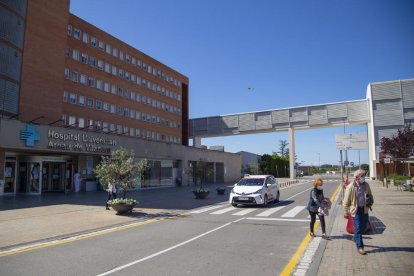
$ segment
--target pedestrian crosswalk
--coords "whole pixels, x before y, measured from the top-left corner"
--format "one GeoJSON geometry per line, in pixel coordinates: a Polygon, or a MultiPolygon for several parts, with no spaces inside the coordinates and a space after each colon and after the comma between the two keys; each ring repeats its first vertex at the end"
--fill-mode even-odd
{"type": "Polygon", "coordinates": [[[268,208],[239,208],[231,206],[227,204],[222,204],[220,205],[216,205],[194,210],[189,212],[191,214],[207,214],[216,216],[221,215],[244,216],[254,217],[259,220],[262,219],[278,220],[287,221],[308,221],[310,218],[308,211],[306,210],[306,206],[292,206],[288,205],[278,206],[272,206],[268,208]],[[275,219],[276,216],[279,219],[275,219]]]}

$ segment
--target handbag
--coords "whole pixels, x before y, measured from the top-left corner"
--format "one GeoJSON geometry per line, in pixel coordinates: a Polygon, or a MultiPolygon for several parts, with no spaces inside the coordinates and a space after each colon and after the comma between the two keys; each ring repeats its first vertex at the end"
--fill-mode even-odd
{"type": "MultiPolygon", "coordinates": [[[[348,219],[346,227],[346,231],[350,234],[354,234],[354,226],[353,219],[351,215],[352,214],[348,214],[348,219]]],[[[365,231],[362,233],[366,234],[372,230],[372,226],[369,219],[369,215],[368,218],[365,231]]]]}

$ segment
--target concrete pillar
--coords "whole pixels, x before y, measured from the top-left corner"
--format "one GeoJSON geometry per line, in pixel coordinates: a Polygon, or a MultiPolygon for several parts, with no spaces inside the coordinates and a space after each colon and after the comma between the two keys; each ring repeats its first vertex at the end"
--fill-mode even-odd
{"type": "Polygon", "coordinates": [[[377,163],[376,148],[374,134],[374,129],[371,122],[367,124],[368,140],[368,148],[370,172],[370,178],[375,177],[377,178],[376,163],[377,163]]]}
{"type": "Polygon", "coordinates": [[[201,148],[201,137],[194,137],[193,140],[193,147],[200,148],[201,148]]]}
{"type": "Polygon", "coordinates": [[[290,179],[294,179],[296,177],[296,173],[294,168],[295,164],[295,149],[294,134],[294,130],[291,126],[291,128],[289,128],[289,151],[290,169],[290,179]]]}

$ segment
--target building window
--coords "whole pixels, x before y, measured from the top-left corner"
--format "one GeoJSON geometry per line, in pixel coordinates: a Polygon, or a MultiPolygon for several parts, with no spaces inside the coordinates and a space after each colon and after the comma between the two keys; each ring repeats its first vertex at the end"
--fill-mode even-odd
{"type": "Polygon", "coordinates": [[[101,122],[100,121],[96,121],[95,124],[95,129],[97,130],[101,130],[102,129],[101,126],[101,122]]]}
{"type": "Polygon", "coordinates": [[[70,57],[70,47],[66,47],[65,51],[65,55],[68,57],[70,57]]]}
{"type": "Polygon", "coordinates": [[[135,129],[135,133],[136,137],[140,137],[140,130],[139,129],[135,129]]]}
{"type": "Polygon", "coordinates": [[[127,117],[129,116],[129,109],[128,108],[124,108],[124,116],[127,117]]]}
{"type": "Polygon", "coordinates": [[[140,113],[141,112],[137,111],[135,113],[135,118],[136,120],[140,120],[140,113]]]}
{"type": "Polygon", "coordinates": [[[111,108],[110,112],[113,114],[117,113],[116,112],[116,106],[113,104],[111,104],[110,108],[111,108]]]}
{"type": "Polygon", "coordinates": [[[72,104],[76,104],[77,102],[77,94],[73,93],[70,93],[69,102],[72,104]]]}
{"type": "Polygon", "coordinates": [[[83,32],[82,39],[84,43],[89,43],[89,34],[85,32],[83,32]]]}
{"type": "Polygon", "coordinates": [[[136,58],[134,57],[132,57],[132,65],[136,66],[136,58]]]}
{"type": "Polygon", "coordinates": [[[133,119],[134,119],[135,115],[135,111],[131,109],[130,112],[130,118],[133,119]]]}
{"type": "Polygon", "coordinates": [[[115,126],[116,125],[111,123],[110,126],[110,131],[113,132],[116,130],[115,126]]]}
{"type": "Polygon", "coordinates": [[[103,60],[100,60],[99,58],[98,63],[98,69],[102,71],[103,71],[103,68],[104,64],[103,60]]]}
{"type": "Polygon", "coordinates": [[[134,136],[134,132],[135,132],[133,128],[131,128],[129,129],[130,135],[130,136],[134,136]]]}
{"type": "Polygon", "coordinates": [[[87,83],[87,76],[83,74],[81,74],[80,77],[80,83],[84,85],[88,84],[87,83]]]}
{"type": "Polygon", "coordinates": [[[96,83],[97,89],[102,90],[103,88],[103,81],[101,80],[97,80],[96,83]]]}
{"type": "Polygon", "coordinates": [[[70,126],[74,126],[76,123],[76,117],[74,116],[69,116],[69,123],[68,121],[69,125],[70,126]]]}
{"type": "Polygon", "coordinates": [[[85,104],[85,97],[83,96],[79,96],[79,105],[83,107],[85,104]]]}
{"type": "Polygon", "coordinates": [[[129,80],[130,76],[130,73],[129,72],[125,72],[125,79],[128,80],[129,80]]]}
{"type": "Polygon", "coordinates": [[[137,63],[137,67],[141,68],[142,67],[142,63],[141,59],[138,59],[137,63]]]}
{"type": "Polygon", "coordinates": [[[142,121],[146,121],[146,114],[144,113],[142,113],[142,121]]]}
{"type": "Polygon", "coordinates": [[[126,61],[129,65],[131,60],[131,59],[130,55],[126,54],[126,61]]]}
{"type": "Polygon", "coordinates": [[[113,55],[114,57],[118,57],[118,49],[117,48],[113,48],[113,55]]]}
{"type": "Polygon", "coordinates": [[[134,84],[136,81],[136,76],[133,74],[131,74],[131,80],[134,84]]]}
{"type": "Polygon", "coordinates": [[[136,80],[137,85],[141,85],[141,79],[138,75],[137,78],[137,82],[136,80]]]}
{"type": "Polygon", "coordinates": [[[72,34],[72,25],[68,25],[67,28],[67,35],[71,36],[72,34]]]}
{"type": "Polygon", "coordinates": [[[110,92],[110,84],[105,82],[104,85],[104,91],[106,92],[110,92]]]}
{"type": "Polygon", "coordinates": [[[121,116],[123,115],[123,108],[121,106],[117,106],[117,114],[121,116]]]}
{"type": "Polygon", "coordinates": [[[91,67],[95,67],[96,66],[96,62],[94,57],[90,56],[89,59],[89,63],[91,67]]]}
{"type": "Polygon", "coordinates": [[[117,125],[117,132],[118,134],[122,134],[122,125],[117,125]]]}
{"type": "Polygon", "coordinates": [[[150,105],[151,105],[151,98],[148,97],[147,100],[147,104],[150,105]]]}
{"type": "Polygon", "coordinates": [[[95,87],[95,79],[91,77],[88,78],[88,83],[90,87],[95,87]]]}
{"type": "Polygon", "coordinates": [[[142,96],[142,103],[145,104],[146,104],[146,96],[142,96]]]}
{"type": "Polygon", "coordinates": [[[102,102],[100,100],[96,100],[96,109],[98,110],[102,110],[102,102]]]}
{"type": "Polygon", "coordinates": [[[116,85],[112,85],[111,89],[111,93],[114,94],[118,93],[117,92],[117,88],[116,85]]]}
{"type": "Polygon", "coordinates": [[[112,66],[112,74],[115,76],[117,76],[117,67],[116,66],[112,66]]]}
{"type": "Polygon", "coordinates": [[[107,73],[111,73],[110,65],[111,64],[107,63],[105,65],[105,72],[107,73]]]}
{"type": "Polygon", "coordinates": [[[107,54],[111,54],[112,53],[112,49],[111,45],[107,44],[106,47],[106,52],[107,54]]]}
{"type": "Polygon", "coordinates": [[[79,55],[79,51],[77,49],[73,49],[72,54],[72,58],[75,60],[79,61],[80,56],[79,55]]]}
{"type": "Polygon", "coordinates": [[[68,94],[70,94],[66,91],[64,91],[63,96],[63,102],[67,102],[68,100],[68,94]]]}
{"type": "Polygon", "coordinates": [[[87,104],[88,108],[93,108],[94,106],[94,100],[90,98],[87,99],[87,104]]]}
{"type": "Polygon", "coordinates": [[[124,126],[123,131],[123,133],[121,134],[127,135],[129,131],[129,130],[128,126],[124,126]]]}
{"type": "Polygon", "coordinates": [[[83,64],[88,64],[88,58],[87,54],[82,53],[82,55],[81,59],[83,64]]]}
{"type": "Polygon", "coordinates": [[[143,70],[146,71],[147,71],[147,65],[148,64],[144,63],[142,65],[143,70]]]}
{"type": "Polygon", "coordinates": [[[74,28],[74,38],[80,40],[81,34],[81,33],[80,29],[74,28]]]}
{"type": "Polygon", "coordinates": [[[103,104],[103,109],[105,112],[109,112],[109,103],[105,102],[103,104]]]}
{"type": "Polygon", "coordinates": [[[65,68],[64,74],[64,78],[67,79],[71,78],[70,77],[70,72],[69,68],[65,68]]]}
{"type": "Polygon", "coordinates": [[[152,68],[151,65],[148,65],[148,72],[151,73],[152,72],[152,68]]]}
{"type": "Polygon", "coordinates": [[[146,87],[147,84],[145,79],[142,79],[142,83],[141,81],[143,87],[146,87]]]}
{"type": "Polygon", "coordinates": [[[140,94],[137,93],[136,96],[136,100],[137,102],[141,102],[141,98],[140,94]]]}
{"type": "Polygon", "coordinates": [[[78,82],[78,72],[76,71],[72,71],[72,81],[74,82],[78,82]]]}
{"type": "Polygon", "coordinates": [[[121,69],[119,69],[119,77],[123,79],[124,77],[124,71],[121,69]]]}
{"type": "Polygon", "coordinates": [[[98,46],[97,45],[97,39],[95,37],[91,37],[90,44],[94,47],[98,46]]]}
{"type": "Polygon", "coordinates": [[[102,129],[104,132],[108,132],[108,123],[107,122],[103,122],[102,125],[102,129]]]}
{"type": "Polygon", "coordinates": [[[123,62],[124,58],[124,54],[121,50],[119,53],[119,57],[121,61],[122,60],[123,62]]]}
{"type": "Polygon", "coordinates": [[[80,128],[84,128],[85,127],[84,124],[85,122],[83,118],[78,118],[78,127],[80,128]]]}
{"type": "Polygon", "coordinates": [[[62,124],[65,125],[66,125],[67,121],[66,120],[66,114],[62,114],[61,120],[62,118],[62,124]]]}
{"type": "Polygon", "coordinates": [[[89,119],[87,125],[88,128],[91,129],[93,128],[94,122],[93,120],[89,119]]]}
{"type": "Polygon", "coordinates": [[[105,45],[106,44],[102,41],[100,41],[99,40],[98,45],[99,50],[104,51],[105,45]]]}

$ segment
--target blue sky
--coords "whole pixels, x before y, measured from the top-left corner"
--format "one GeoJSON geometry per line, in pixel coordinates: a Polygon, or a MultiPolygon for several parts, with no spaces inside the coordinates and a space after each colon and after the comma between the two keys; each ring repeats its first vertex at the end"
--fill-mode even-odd
{"type": "MultiPolygon", "coordinates": [[[[146,1],[124,0],[71,0],[71,12],[156,59],[189,77],[190,81],[190,118],[272,109],[351,100],[365,99],[368,82],[414,78],[414,1],[388,0],[354,1],[316,0],[312,1],[246,0],[150,0],[146,1]]],[[[339,154],[335,149],[335,134],[343,133],[343,128],[296,131],[296,151],[299,161],[316,165],[320,162],[338,164],[339,154]]],[[[224,145],[226,151],[233,152],[243,150],[259,154],[270,153],[278,150],[279,139],[288,139],[288,133],[276,133],[203,139],[203,145],[224,145]]],[[[346,133],[366,132],[366,126],[346,127],[346,133]]],[[[358,163],[358,152],[349,152],[349,160],[358,163]]],[[[367,150],[362,150],[360,162],[368,162],[367,150]]]]}

